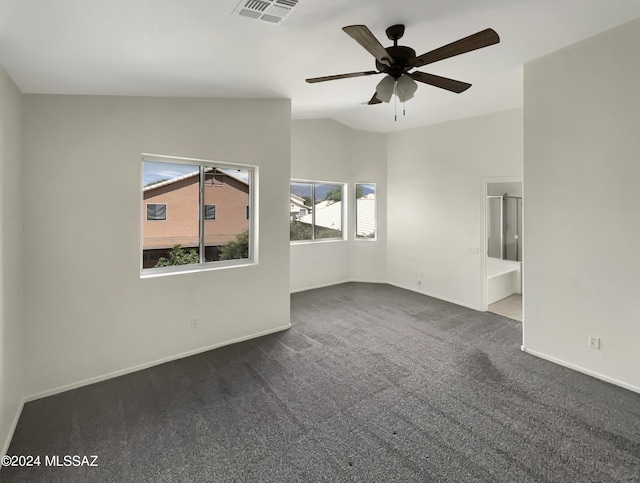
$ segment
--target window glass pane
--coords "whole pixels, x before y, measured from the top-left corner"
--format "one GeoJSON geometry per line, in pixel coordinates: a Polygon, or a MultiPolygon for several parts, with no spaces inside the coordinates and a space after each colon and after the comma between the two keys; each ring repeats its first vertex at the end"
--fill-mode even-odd
{"type": "Polygon", "coordinates": [[[329,184],[315,183],[315,197],[314,201],[315,217],[314,233],[315,239],[342,238],[342,209],[343,185],[335,184],[329,184]]]}
{"type": "Polygon", "coordinates": [[[199,263],[199,184],[200,180],[199,169],[197,165],[144,161],[143,166],[143,202],[147,209],[147,214],[143,223],[143,268],[148,268],[199,263]],[[150,205],[153,212],[157,219],[150,218],[150,205]],[[164,215],[162,211],[159,206],[164,206],[164,215]],[[158,223],[158,218],[164,220],[158,223]]]}
{"type": "Polygon", "coordinates": [[[216,205],[205,205],[205,220],[215,220],[216,218],[216,205]]]}
{"type": "Polygon", "coordinates": [[[356,206],[356,239],[372,239],[376,237],[376,184],[355,184],[356,206]]]}
{"type": "Polygon", "coordinates": [[[313,219],[312,211],[313,203],[313,183],[291,182],[290,185],[290,240],[313,240],[313,234],[312,227],[313,219]]]}
{"type": "Polygon", "coordinates": [[[166,204],[159,204],[147,203],[147,220],[152,221],[166,221],[166,204]]]}
{"type": "Polygon", "coordinates": [[[249,259],[249,221],[246,216],[246,208],[250,203],[250,182],[249,169],[236,169],[205,167],[204,192],[205,220],[215,220],[215,223],[204,223],[204,238],[205,254],[204,258],[206,262],[226,260],[249,259]],[[207,205],[213,207],[207,214],[207,205]],[[208,214],[214,218],[205,218],[208,214]]]}

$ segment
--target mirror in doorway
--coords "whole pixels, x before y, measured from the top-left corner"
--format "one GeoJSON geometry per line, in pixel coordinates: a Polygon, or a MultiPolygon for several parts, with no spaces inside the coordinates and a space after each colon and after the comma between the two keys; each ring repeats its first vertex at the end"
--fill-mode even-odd
{"type": "Polygon", "coordinates": [[[487,256],[494,258],[516,261],[522,261],[522,213],[523,207],[521,182],[487,183],[487,256]]]}

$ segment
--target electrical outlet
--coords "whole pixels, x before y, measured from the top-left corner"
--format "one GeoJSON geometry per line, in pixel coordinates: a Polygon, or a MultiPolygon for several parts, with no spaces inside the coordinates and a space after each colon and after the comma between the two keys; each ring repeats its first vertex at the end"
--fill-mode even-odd
{"type": "Polygon", "coordinates": [[[191,328],[194,329],[198,328],[198,317],[196,316],[192,316],[190,320],[191,320],[191,328]]]}
{"type": "Polygon", "coordinates": [[[588,341],[588,347],[594,349],[599,350],[600,348],[600,338],[598,337],[593,336],[589,336],[588,341]]]}

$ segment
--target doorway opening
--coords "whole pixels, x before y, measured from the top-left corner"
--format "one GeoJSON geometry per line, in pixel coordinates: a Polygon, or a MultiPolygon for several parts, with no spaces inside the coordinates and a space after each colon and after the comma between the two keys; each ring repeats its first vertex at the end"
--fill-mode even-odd
{"type": "Polygon", "coordinates": [[[485,193],[485,231],[486,235],[485,268],[485,306],[487,310],[519,321],[523,321],[522,300],[522,284],[523,211],[522,180],[505,180],[503,181],[487,181],[485,193]]]}

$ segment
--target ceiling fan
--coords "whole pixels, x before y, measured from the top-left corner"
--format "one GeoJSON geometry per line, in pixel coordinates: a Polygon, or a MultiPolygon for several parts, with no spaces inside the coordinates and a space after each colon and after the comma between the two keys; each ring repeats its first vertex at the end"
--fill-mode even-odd
{"type": "Polygon", "coordinates": [[[374,94],[367,104],[378,104],[382,102],[388,102],[395,93],[401,102],[411,99],[417,88],[416,81],[457,93],[461,93],[469,88],[472,84],[419,71],[409,72],[413,69],[501,42],[495,30],[489,28],[416,57],[415,49],[405,46],[398,46],[398,40],[404,35],[405,25],[399,24],[386,28],[386,36],[393,41],[393,46],[384,48],[377,39],[365,25],[355,25],[343,27],[344,31],[375,57],[376,70],[310,78],[305,81],[309,83],[314,83],[340,79],[381,74],[387,74],[378,85],[374,94]]]}

